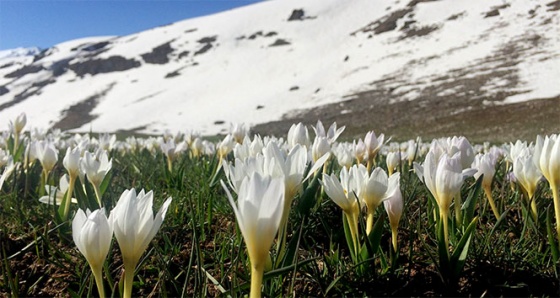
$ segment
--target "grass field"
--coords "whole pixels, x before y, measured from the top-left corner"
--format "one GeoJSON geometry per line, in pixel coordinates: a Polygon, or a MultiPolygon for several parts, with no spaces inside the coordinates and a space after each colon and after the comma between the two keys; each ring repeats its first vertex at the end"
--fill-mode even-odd
{"type": "MultiPolygon", "coordinates": [[[[249,294],[251,286],[251,263],[246,243],[221,181],[225,184],[235,201],[243,192],[233,180],[252,180],[247,160],[274,159],[276,164],[287,163],[293,151],[302,150],[303,167],[287,166],[287,172],[272,170],[270,175],[283,182],[296,175],[294,186],[292,200],[288,209],[285,239],[274,240],[267,258],[261,290],[263,296],[467,296],[560,296],[558,241],[553,195],[547,177],[540,179],[533,197],[537,213],[535,217],[525,188],[511,180],[511,143],[495,147],[452,145],[449,141],[389,143],[381,141],[379,153],[366,155],[362,162],[355,159],[358,149],[350,143],[336,143],[330,134],[327,149],[319,150],[302,130],[290,133],[284,141],[269,137],[241,140],[247,131],[238,128],[234,134],[243,145],[228,136],[224,142],[204,143],[195,136],[181,134],[112,141],[104,135],[90,136],[5,132],[0,143],[4,172],[14,162],[13,170],[0,188],[0,237],[2,260],[0,272],[0,294],[8,296],[99,296],[96,283],[87,261],[77,248],[72,235],[72,220],[79,208],[94,210],[99,208],[95,187],[83,176],[77,180],[72,197],[77,199],[66,216],[57,205],[42,204],[38,199],[47,195],[44,185],[57,185],[67,171],[64,160],[67,148],[80,148],[82,154],[105,149],[113,164],[97,190],[108,217],[126,189],[154,191],[154,214],[168,197],[173,197],[161,227],[135,266],[131,296],[167,297],[190,296],[243,296],[249,294]],[[388,171],[387,154],[401,151],[402,157],[395,167],[403,206],[397,233],[397,248],[393,250],[390,218],[383,205],[367,212],[373,215],[371,232],[365,236],[369,225],[360,189],[345,186],[344,192],[351,204],[357,203],[356,233],[351,233],[352,225],[348,215],[325,190],[325,175],[332,174],[335,180],[345,178],[339,173],[359,168],[355,164],[369,164],[368,174],[378,167],[384,172],[388,171]],[[462,147],[477,153],[493,154],[493,172],[489,190],[495,202],[496,217],[488,201],[483,176],[477,180],[470,174],[461,180],[459,193],[449,194],[453,199],[446,210],[442,193],[433,194],[421,179],[412,162],[426,169],[425,157],[435,150],[443,150],[445,157],[438,156],[436,164],[443,158],[451,158],[462,147]],[[40,139],[52,146],[57,152],[54,167],[46,173],[42,158],[47,159],[47,154],[29,155],[42,150],[25,148],[40,139]],[[343,171],[337,147],[350,147],[352,166],[343,171]],[[310,173],[316,152],[328,154],[328,160],[314,173],[310,173]],[[276,145],[278,156],[270,157],[271,147],[276,145]],[[231,174],[235,167],[246,172],[240,174],[231,174]]],[[[107,259],[102,263],[102,286],[107,297],[124,296],[124,266],[119,243],[113,238],[107,259]]],[[[99,160],[102,153],[93,153],[99,160]]]]}

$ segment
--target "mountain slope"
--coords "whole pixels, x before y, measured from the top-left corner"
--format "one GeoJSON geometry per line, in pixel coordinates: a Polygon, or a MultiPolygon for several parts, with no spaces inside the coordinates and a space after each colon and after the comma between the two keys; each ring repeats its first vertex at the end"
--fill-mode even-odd
{"type": "MultiPolygon", "coordinates": [[[[483,0],[397,1],[276,0],[268,1],[215,15],[183,21],[127,36],[86,38],[67,42],[41,52],[0,58],[0,119],[11,119],[24,110],[34,125],[82,131],[134,131],[157,134],[165,130],[196,130],[208,135],[226,131],[229,122],[243,122],[253,125],[293,117],[311,121],[320,116],[306,110],[329,106],[332,119],[350,117],[358,108],[340,108],[340,102],[360,101],[360,105],[381,106],[389,114],[392,106],[428,105],[428,111],[442,109],[449,116],[500,105],[514,105],[533,99],[549,99],[559,103],[560,89],[560,31],[559,2],[483,0]]],[[[399,118],[398,113],[387,120],[399,118]]]]}

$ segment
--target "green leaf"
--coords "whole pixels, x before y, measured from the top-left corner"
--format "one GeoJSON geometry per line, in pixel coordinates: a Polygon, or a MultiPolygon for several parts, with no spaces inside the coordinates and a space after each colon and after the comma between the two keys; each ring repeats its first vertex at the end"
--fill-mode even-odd
{"type": "Polygon", "coordinates": [[[467,257],[471,239],[472,239],[472,235],[477,223],[478,219],[476,216],[471,222],[467,228],[464,234],[454,250],[449,263],[453,266],[453,271],[456,277],[461,273],[467,257]]]}
{"type": "Polygon", "coordinates": [[[300,198],[299,202],[297,206],[297,211],[304,216],[308,216],[311,210],[315,205],[318,190],[320,186],[319,179],[319,174],[315,176],[310,184],[304,191],[300,198]]]}
{"type": "Polygon", "coordinates": [[[348,246],[351,256],[352,260],[355,262],[357,261],[357,257],[355,254],[354,246],[352,237],[348,223],[347,217],[345,213],[343,211],[343,216],[342,221],[343,219],[343,224],[345,236],[348,246]]]}
{"type": "Polygon", "coordinates": [[[463,227],[472,222],[477,201],[480,196],[482,188],[483,175],[481,175],[476,181],[474,185],[472,186],[467,198],[460,209],[463,210],[463,221],[462,225],[463,227]]]}
{"type": "Polygon", "coordinates": [[[305,218],[303,218],[300,224],[300,228],[293,236],[289,242],[287,248],[286,252],[282,261],[282,267],[284,267],[292,265],[297,258],[295,258],[298,247],[301,239],[302,231],[305,222],[305,218]]]}
{"type": "Polygon", "coordinates": [[[553,259],[555,266],[558,262],[559,258],[559,249],[557,244],[555,240],[555,231],[553,231],[551,220],[551,213],[550,209],[547,210],[546,225],[547,235],[549,243],[551,247],[551,251],[553,259]]]}
{"type": "Polygon", "coordinates": [[[437,242],[439,258],[439,262],[440,272],[442,279],[449,276],[450,272],[450,262],[449,249],[445,242],[445,238],[443,225],[443,221],[439,220],[437,224],[437,242]]]}
{"type": "Polygon", "coordinates": [[[367,237],[366,245],[362,247],[360,254],[363,260],[367,259],[370,256],[374,256],[378,252],[383,232],[383,226],[385,219],[385,213],[382,213],[375,223],[371,232],[367,237]]]}
{"type": "Polygon", "coordinates": [[[100,186],[100,195],[102,199],[103,197],[103,196],[111,182],[112,178],[112,171],[109,171],[105,176],[100,186]]]}

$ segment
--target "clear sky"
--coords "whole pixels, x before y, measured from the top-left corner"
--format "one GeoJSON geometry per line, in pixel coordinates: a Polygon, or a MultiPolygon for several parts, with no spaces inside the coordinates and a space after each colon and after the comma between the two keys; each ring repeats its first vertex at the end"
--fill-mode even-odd
{"type": "Polygon", "coordinates": [[[29,47],[36,46],[42,48],[47,48],[61,42],[82,37],[113,35],[125,35],[168,24],[185,19],[214,13],[262,1],[263,0],[0,0],[0,50],[22,47],[29,47]]]}

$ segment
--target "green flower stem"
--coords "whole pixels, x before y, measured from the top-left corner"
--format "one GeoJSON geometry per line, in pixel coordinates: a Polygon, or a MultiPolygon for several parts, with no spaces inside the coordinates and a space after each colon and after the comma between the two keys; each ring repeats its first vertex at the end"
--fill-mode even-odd
{"type": "Polygon", "coordinates": [[[251,274],[251,279],[250,298],[260,298],[264,271],[264,264],[260,264],[256,265],[252,265],[251,274]]]}
{"type": "Polygon", "coordinates": [[[99,185],[94,184],[92,183],[96,197],[98,203],[100,208],[103,207],[103,204],[102,204],[100,192],[99,185]]]}

